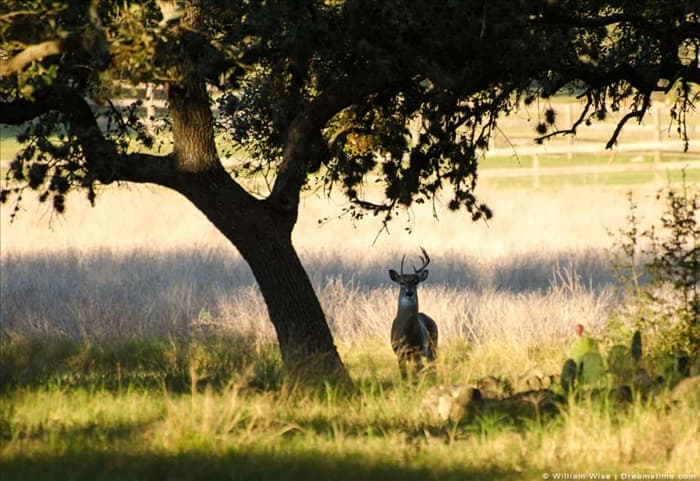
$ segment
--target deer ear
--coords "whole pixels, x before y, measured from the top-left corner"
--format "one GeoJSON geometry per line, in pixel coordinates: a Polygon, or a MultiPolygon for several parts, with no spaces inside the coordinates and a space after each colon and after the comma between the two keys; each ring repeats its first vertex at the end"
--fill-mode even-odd
{"type": "Polygon", "coordinates": [[[420,272],[419,277],[420,282],[424,281],[427,279],[429,271],[428,270],[424,270],[420,272]]]}
{"type": "Polygon", "coordinates": [[[398,272],[392,269],[390,269],[389,272],[390,278],[395,282],[396,282],[400,283],[401,281],[400,276],[398,272]]]}

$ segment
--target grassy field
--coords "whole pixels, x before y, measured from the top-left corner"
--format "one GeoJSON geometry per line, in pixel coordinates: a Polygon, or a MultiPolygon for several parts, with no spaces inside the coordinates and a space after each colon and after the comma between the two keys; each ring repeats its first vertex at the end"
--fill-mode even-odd
{"type": "MultiPolygon", "coordinates": [[[[211,225],[179,196],[156,188],[104,189],[93,209],[81,197],[69,197],[66,217],[57,217],[28,198],[16,222],[9,224],[9,205],[0,211],[0,317],[2,324],[0,360],[0,472],[3,480],[92,479],[326,479],[477,480],[562,479],[567,475],[628,475],[700,476],[700,407],[696,401],[678,402],[664,392],[617,409],[604,398],[563,401],[557,415],[518,419],[491,412],[461,422],[441,421],[422,402],[431,385],[470,384],[487,375],[515,379],[532,369],[558,374],[573,337],[572,326],[580,322],[607,347],[606,326],[619,301],[611,271],[609,230],[621,228],[627,213],[624,187],[505,189],[484,183],[479,195],[497,214],[487,225],[441,210],[436,221],[430,208],[418,208],[379,235],[381,225],[372,218],[357,225],[341,218],[320,225],[317,220],[336,215],[343,201],[307,195],[294,240],[320,297],[341,354],[357,384],[357,391],[348,397],[329,389],[311,392],[284,382],[266,310],[248,267],[211,225]],[[397,296],[386,270],[397,267],[403,253],[416,256],[422,244],[433,258],[428,281],[421,288],[421,308],[439,322],[442,342],[434,376],[409,383],[401,379],[387,338],[397,296]]],[[[646,219],[658,218],[654,184],[635,188],[639,214],[646,219]]]]}

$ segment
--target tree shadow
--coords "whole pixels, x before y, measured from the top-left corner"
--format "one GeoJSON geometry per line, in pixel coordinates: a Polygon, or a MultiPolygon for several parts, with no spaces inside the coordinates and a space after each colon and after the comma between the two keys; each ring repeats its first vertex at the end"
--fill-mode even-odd
{"type": "MultiPolygon", "coordinates": [[[[220,328],[224,323],[228,329],[254,329],[270,338],[275,337],[271,326],[261,321],[267,318],[265,306],[248,266],[235,254],[226,250],[187,249],[167,252],[151,252],[140,250],[126,253],[98,250],[85,254],[75,251],[4,256],[0,282],[0,319],[3,333],[39,333],[77,338],[168,336],[174,332],[190,332],[194,329],[220,328]],[[236,322],[228,322],[232,315],[236,322]]],[[[478,291],[493,290],[516,293],[547,290],[554,286],[570,287],[576,285],[597,291],[610,288],[615,281],[611,273],[607,253],[595,250],[515,255],[487,262],[459,253],[446,253],[435,259],[430,268],[429,285],[478,291]]],[[[393,287],[387,273],[390,255],[357,260],[339,252],[331,255],[311,254],[303,256],[306,268],[318,292],[338,292],[354,290],[366,293],[375,289],[393,287]]]]}
{"type": "Polygon", "coordinates": [[[523,473],[508,472],[496,466],[470,467],[408,467],[400,460],[385,459],[381,461],[362,459],[352,453],[332,455],[318,451],[307,451],[292,454],[277,452],[273,449],[258,448],[250,450],[229,449],[223,452],[184,452],[175,454],[151,453],[136,453],[102,450],[88,450],[45,456],[19,455],[4,459],[1,467],[3,481],[62,480],[196,480],[319,480],[323,479],[342,481],[373,480],[422,481],[429,479],[464,481],[470,479],[503,481],[522,479],[523,473]]]}

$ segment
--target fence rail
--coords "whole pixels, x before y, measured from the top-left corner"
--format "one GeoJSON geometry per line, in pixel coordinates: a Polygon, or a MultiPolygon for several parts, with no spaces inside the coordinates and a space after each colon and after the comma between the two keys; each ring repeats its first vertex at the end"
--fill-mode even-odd
{"type": "MultiPolygon", "coordinates": [[[[625,126],[616,144],[610,149],[605,148],[608,138],[612,133],[621,114],[604,122],[581,127],[575,136],[568,135],[553,138],[538,145],[534,141],[534,120],[513,119],[507,120],[505,127],[501,129],[499,138],[494,140],[485,155],[479,175],[483,178],[531,177],[533,186],[539,188],[541,176],[589,174],[605,174],[631,172],[653,172],[659,180],[663,172],[684,169],[688,171],[700,170],[700,125],[695,118],[687,126],[687,134],[690,141],[690,151],[683,155],[685,146],[679,135],[671,132],[674,126],[669,106],[659,102],[654,104],[650,111],[650,123],[630,123],[625,126]],[[515,159],[531,158],[532,162],[526,167],[488,168],[489,159],[511,157],[515,159]],[[574,158],[578,155],[609,155],[608,163],[577,165],[574,158]],[[540,161],[541,157],[566,155],[568,165],[542,167],[540,161]],[[634,158],[624,163],[615,162],[617,154],[639,153],[641,158],[634,158]],[[663,155],[671,153],[676,157],[687,156],[687,160],[662,161],[663,155]],[[651,155],[651,162],[647,162],[641,155],[651,155]]],[[[578,105],[569,103],[557,106],[559,110],[564,110],[564,125],[571,125],[578,114],[575,110],[578,105]]]]}
{"type": "MultiPolygon", "coordinates": [[[[673,125],[669,106],[659,102],[652,105],[647,123],[628,123],[615,146],[609,150],[604,149],[608,137],[613,131],[619,117],[611,116],[604,122],[580,127],[576,136],[555,137],[539,145],[534,142],[536,119],[513,116],[500,120],[498,134],[493,137],[479,173],[481,178],[531,177],[533,186],[539,188],[541,176],[558,176],[584,174],[601,174],[631,172],[653,172],[660,178],[664,171],[685,169],[689,171],[700,170],[700,122],[693,118],[687,127],[691,150],[686,161],[662,161],[662,156],[666,153],[680,154],[685,147],[678,135],[669,133],[673,125]],[[503,168],[489,167],[489,159],[512,157],[515,165],[518,159],[531,158],[532,162],[526,167],[509,167],[503,168]],[[574,160],[575,155],[606,154],[611,157],[608,163],[577,165],[574,160]],[[652,162],[612,162],[617,154],[635,152],[652,156],[652,162]],[[543,167],[540,161],[543,156],[566,155],[568,165],[543,167]]],[[[142,101],[141,108],[147,122],[164,114],[167,107],[165,92],[150,85],[144,85],[135,89],[125,90],[122,97],[116,100],[115,104],[121,106],[131,105],[138,100],[142,101]]],[[[558,112],[563,113],[562,125],[569,127],[580,114],[581,105],[574,103],[561,103],[554,106],[558,112]]]]}

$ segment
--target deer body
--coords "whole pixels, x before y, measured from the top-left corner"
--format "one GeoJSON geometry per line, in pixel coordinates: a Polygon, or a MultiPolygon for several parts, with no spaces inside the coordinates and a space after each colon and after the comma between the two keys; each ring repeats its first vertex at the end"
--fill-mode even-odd
{"type": "Polygon", "coordinates": [[[415,274],[403,274],[403,258],[401,265],[401,272],[399,273],[392,269],[389,273],[392,280],[400,285],[397,314],[392,324],[391,333],[391,341],[392,347],[398,358],[400,373],[405,377],[407,363],[412,363],[417,371],[423,368],[422,358],[425,357],[429,361],[434,361],[437,353],[438,335],[438,329],[436,323],[427,315],[419,311],[417,291],[417,285],[428,277],[428,271],[424,269],[430,261],[426,251],[422,250],[424,256],[423,260],[424,264],[419,270],[414,268],[415,274]]]}

